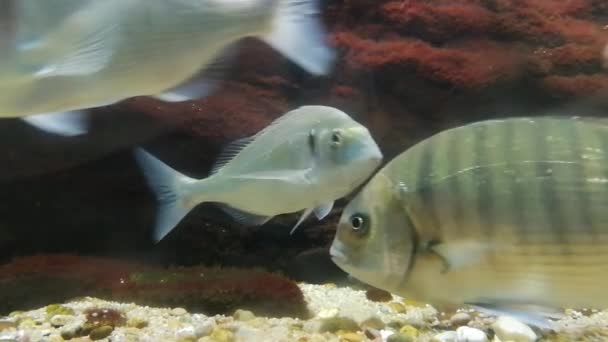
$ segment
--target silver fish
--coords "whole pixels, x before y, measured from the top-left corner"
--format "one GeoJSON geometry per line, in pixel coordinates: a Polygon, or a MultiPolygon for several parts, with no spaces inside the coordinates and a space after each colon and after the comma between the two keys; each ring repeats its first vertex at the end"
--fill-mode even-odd
{"type": "Polygon", "coordinates": [[[557,312],[561,308],[608,308],[608,298],[605,293],[608,280],[608,120],[597,118],[541,117],[484,121],[444,131],[417,144],[396,157],[380,170],[344,210],[330,252],[335,263],[359,280],[412,299],[438,305],[455,305],[468,304],[496,312],[509,313],[529,323],[546,327],[552,326],[546,318],[548,312],[557,312]]]}
{"type": "Polygon", "coordinates": [[[311,73],[318,75],[327,73],[334,58],[333,50],[325,42],[326,33],[319,22],[319,0],[32,0],[4,0],[1,9],[5,9],[0,20],[0,117],[24,117],[26,121],[45,130],[66,135],[80,134],[87,130],[84,109],[108,105],[134,96],[153,96],[165,101],[183,101],[205,97],[221,77],[220,71],[225,68],[238,40],[247,36],[256,36],[311,73]]]}
{"type": "Polygon", "coordinates": [[[302,106],[283,115],[253,137],[238,140],[226,147],[218,159],[208,178],[196,180],[179,173],[141,149],[136,151],[136,157],[142,168],[149,184],[156,194],[160,206],[154,236],[158,242],[175,227],[189,211],[202,202],[214,202],[223,204],[222,208],[239,222],[252,225],[261,225],[277,215],[305,210],[293,230],[313,211],[319,220],[329,214],[335,200],[347,195],[366,180],[381,163],[382,154],[368,130],[345,113],[332,107],[320,106],[302,106]]]}

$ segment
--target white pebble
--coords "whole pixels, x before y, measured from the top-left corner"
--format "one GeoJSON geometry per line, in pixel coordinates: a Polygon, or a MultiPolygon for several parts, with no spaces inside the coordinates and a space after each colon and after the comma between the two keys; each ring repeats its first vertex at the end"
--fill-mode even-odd
{"type": "Polygon", "coordinates": [[[471,317],[468,313],[464,312],[460,312],[455,314],[450,318],[450,323],[454,326],[462,326],[466,325],[471,321],[471,317]]]}
{"type": "Polygon", "coordinates": [[[432,337],[432,342],[456,342],[457,340],[457,335],[456,331],[446,331],[436,335],[432,337]]]}
{"type": "Polygon", "coordinates": [[[181,316],[187,314],[187,311],[183,308],[179,308],[179,307],[171,310],[171,314],[175,316],[181,316]]]}
{"type": "Polygon", "coordinates": [[[59,314],[51,317],[50,321],[51,325],[55,326],[56,327],[63,326],[73,321],[74,317],[70,315],[63,315],[59,314]]]}
{"type": "Polygon", "coordinates": [[[197,337],[202,337],[210,335],[216,327],[216,323],[214,319],[208,319],[198,324],[195,325],[195,333],[197,337]]]}
{"type": "Polygon", "coordinates": [[[317,315],[318,318],[325,319],[337,317],[339,313],[339,310],[335,308],[331,308],[333,309],[325,309],[320,311],[317,315]]]}
{"type": "Polygon", "coordinates": [[[456,342],[486,342],[487,338],[486,334],[482,331],[478,329],[465,326],[461,326],[456,331],[456,342]]]}
{"type": "Polygon", "coordinates": [[[176,333],[178,339],[196,339],[197,337],[195,332],[195,328],[192,326],[185,326],[187,327],[180,328],[176,333]]]}
{"type": "Polygon", "coordinates": [[[525,342],[532,342],[537,340],[537,336],[531,328],[523,323],[513,318],[505,316],[500,316],[494,323],[492,327],[495,332],[497,337],[502,341],[525,342]]]}

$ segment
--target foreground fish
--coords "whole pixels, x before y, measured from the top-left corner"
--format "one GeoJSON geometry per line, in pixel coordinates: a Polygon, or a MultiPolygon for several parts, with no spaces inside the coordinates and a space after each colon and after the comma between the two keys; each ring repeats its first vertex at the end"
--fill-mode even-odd
{"type": "Polygon", "coordinates": [[[136,151],[136,156],[160,204],[154,237],[158,241],[171,231],[190,210],[202,202],[222,202],[222,208],[237,220],[245,224],[260,225],[277,215],[305,210],[294,229],[312,212],[321,220],[332,210],[334,201],[348,194],[365,181],[381,163],[382,154],[367,129],[341,111],[331,107],[319,106],[305,106],[289,112],[252,137],[236,141],[225,148],[208,178],[197,180],[182,175],[142,150],[136,151]]]}
{"type": "Polygon", "coordinates": [[[45,130],[66,135],[81,134],[87,129],[83,109],[107,105],[135,96],[154,96],[165,101],[184,101],[204,97],[221,76],[219,72],[225,68],[234,49],[233,43],[246,36],[258,36],[291,60],[313,74],[327,74],[333,59],[333,52],[325,43],[325,33],[319,21],[317,0],[41,0],[2,0],[0,19],[0,117],[26,117],[26,121],[45,130]]]}
{"type": "Polygon", "coordinates": [[[419,143],[395,158],[379,171],[344,210],[330,253],[335,263],[356,278],[383,289],[417,300],[440,305],[470,304],[489,311],[509,313],[532,324],[549,326],[546,316],[558,308],[608,308],[608,151],[608,121],[597,119],[544,117],[486,121],[447,130],[419,143]]]}

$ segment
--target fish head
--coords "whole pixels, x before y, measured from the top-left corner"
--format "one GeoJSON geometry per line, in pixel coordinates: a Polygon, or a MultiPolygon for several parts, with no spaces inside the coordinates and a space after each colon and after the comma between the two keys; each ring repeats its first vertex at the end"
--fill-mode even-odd
{"type": "Polygon", "coordinates": [[[331,126],[320,128],[316,144],[318,148],[317,156],[318,166],[321,173],[326,176],[328,181],[335,186],[343,185],[344,195],[361,185],[365,180],[369,178],[380,165],[382,161],[383,157],[382,153],[367,128],[350,119],[331,126]]]}
{"type": "Polygon", "coordinates": [[[393,182],[380,171],[345,208],[340,219],[335,237],[330,250],[330,254],[334,263],[343,270],[359,280],[379,288],[396,293],[407,275],[412,263],[415,243],[414,229],[399,199],[398,190],[393,186],[393,182]]]}

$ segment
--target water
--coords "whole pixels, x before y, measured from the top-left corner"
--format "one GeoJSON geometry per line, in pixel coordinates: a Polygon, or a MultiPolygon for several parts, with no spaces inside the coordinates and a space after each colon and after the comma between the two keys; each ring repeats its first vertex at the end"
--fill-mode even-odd
{"type": "MultiPolygon", "coordinates": [[[[212,204],[203,204],[190,213],[168,237],[156,245],[150,238],[157,204],[132,156],[132,147],[142,146],[179,171],[196,178],[205,177],[223,144],[254,134],[285,112],[302,105],[317,104],[337,107],[368,127],[388,161],[411,145],[443,129],[488,118],[546,115],[607,116],[608,59],[602,55],[608,39],[608,4],[599,0],[445,1],[350,1],[328,0],[323,3],[323,17],[338,52],[337,64],[326,77],[313,77],[253,37],[242,41],[234,63],[220,86],[209,98],[185,103],[164,103],[148,97],[133,98],[117,104],[96,109],[91,132],[83,137],[65,138],[50,135],[12,119],[0,120],[0,182],[0,260],[7,264],[18,257],[39,256],[34,265],[59,254],[74,255],[63,262],[61,271],[96,280],[86,270],[100,266],[95,261],[78,268],[76,255],[140,263],[156,268],[175,266],[237,267],[247,270],[257,267],[310,283],[354,284],[330,260],[327,252],[341,208],[349,199],[339,200],[332,214],[321,222],[311,218],[293,235],[288,234],[298,215],[283,215],[260,227],[242,227],[212,204]]],[[[36,288],[29,291],[12,282],[31,266],[22,266],[0,276],[0,284],[28,299],[21,306],[19,301],[0,301],[0,315],[16,310],[28,310],[68,299],[48,294],[63,285],[36,288]]],[[[26,285],[52,284],[53,265],[44,265],[45,276],[26,285]]],[[[81,296],[98,293],[74,290],[67,295],[81,296]]],[[[585,335],[587,340],[601,340],[601,335],[585,335]]],[[[140,270],[141,266],[131,266],[126,275],[140,270]]],[[[160,302],[169,307],[186,305],[179,303],[160,302]]],[[[111,280],[120,282],[122,273],[111,280]]]]}

